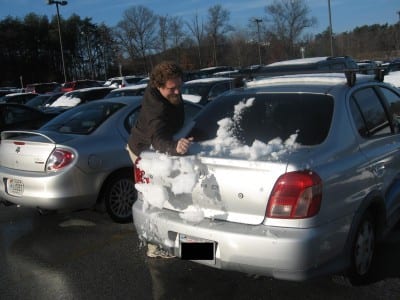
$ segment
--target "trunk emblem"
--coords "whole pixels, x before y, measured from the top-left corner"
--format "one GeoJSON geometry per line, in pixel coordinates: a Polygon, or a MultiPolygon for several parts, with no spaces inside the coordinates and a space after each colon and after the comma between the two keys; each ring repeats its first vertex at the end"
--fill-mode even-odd
{"type": "Polygon", "coordinates": [[[20,151],[20,147],[18,146],[15,151],[17,153],[21,152],[20,151]]]}

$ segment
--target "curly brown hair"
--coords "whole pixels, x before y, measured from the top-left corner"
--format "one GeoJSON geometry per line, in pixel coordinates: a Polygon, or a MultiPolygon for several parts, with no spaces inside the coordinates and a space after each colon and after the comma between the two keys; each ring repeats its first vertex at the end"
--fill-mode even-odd
{"type": "Polygon", "coordinates": [[[150,76],[150,81],[149,83],[151,87],[155,87],[157,88],[165,86],[166,81],[172,79],[178,78],[182,78],[183,74],[183,72],[180,66],[174,62],[172,61],[165,61],[160,63],[154,67],[150,76]]]}

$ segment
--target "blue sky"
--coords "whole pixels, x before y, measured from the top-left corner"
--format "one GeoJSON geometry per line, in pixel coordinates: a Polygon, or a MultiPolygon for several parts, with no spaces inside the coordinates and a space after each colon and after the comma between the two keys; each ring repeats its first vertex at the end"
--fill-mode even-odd
{"type": "MultiPolygon", "coordinates": [[[[261,18],[266,16],[264,8],[273,1],[271,0],[227,0],[223,1],[203,0],[174,0],[170,1],[160,0],[135,0],[131,1],[123,0],[68,0],[68,5],[59,7],[62,17],[67,18],[74,13],[82,17],[90,17],[94,23],[104,23],[110,26],[116,25],[122,18],[123,12],[128,8],[135,5],[144,5],[158,15],[180,16],[185,20],[191,20],[196,13],[205,21],[207,16],[207,11],[209,7],[219,4],[230,12],[230,23],[235,26],[247,26],[249,19],[253,17],[261,18]]],[[[377,24],[393,24],[399,21],[400,0],[331,0],[332,25],[334,33],[338,33],[351,30],[358,26],[377,24]]],[[[46,15],[50,18],[57,13],[55,5],[47,5],[47,0],[0,0],[1,8],[0,19],[4,19],[7,15],[23,18],[27,13],[34,12],[39,15],[46,15]]],[[[305,0],[311,11],[310,16],[315,16],[319,23],[309,31],[312,33],[320,33],[329,26],[328,0],[305,0]]]]}

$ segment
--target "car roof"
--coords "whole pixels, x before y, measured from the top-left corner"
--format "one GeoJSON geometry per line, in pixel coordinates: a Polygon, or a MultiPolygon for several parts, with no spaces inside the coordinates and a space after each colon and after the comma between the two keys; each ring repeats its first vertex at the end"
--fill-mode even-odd
{"type": "Polygon", "coordinates": [[[136,84],[123,87],[116,89],[115,89],[110,93],[114,92],[118,92],[126,90],[135,90],[139,89],[146,88],[148,84],[146,83],[142,83],[144,84],[136,84]]]}
{"type": "Polygon", "coordinates": [[[188,84],[203,83],[209,83],[225,81],[233,81],[234,79],[235,78],[225,77],[207,77],[209,78],[204,78],[196,79],[184,82],[184,84],[188,84]]]}
{"type": "MultiPolygon", "coordinates": [[[[297,74],[277,76],[264,78],[260,78],[246,83],[247,86],[260,86],[274,84],[294,84],[292,83],[301,84],[301,83],[308,84],[325,84],[332,85],[343,84],[347,84],[347,79],[344,73],[314,73],[308,74],[297,74]]],[[[374,76],[355,73],[357,82],[363,82],[376,80],[374,76]]]]}
{"type": "Polygon", "coordinates": [[[99,86],[97,87],[92,87],[77,89],[67,92],[63,95],[69,96],[68,95],[72,94],[76,94],[78,92],[89,92],[95,90],[107,90],[107,89],[111,91],[112,90],[116,88],[103,86],[99,86]]]}
{"type": "Polygon", "coordinates": [[[131,103],[137,104],[137,102],[141,102],[143,98],[143,96],[121,96],[119,97],[112,97],[98,100],[94,102],[88,102],[91,103],[95,103],[108,102],[119,103],[128,105],[133,104],[131,103]]]}

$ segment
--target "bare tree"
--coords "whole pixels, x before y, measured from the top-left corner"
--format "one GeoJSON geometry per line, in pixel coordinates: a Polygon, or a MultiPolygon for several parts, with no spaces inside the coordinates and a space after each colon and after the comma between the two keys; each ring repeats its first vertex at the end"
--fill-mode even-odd
{"type": "Polygon", "coordinates": [[[158,18],[151,10],[146,7],[140,5],[128,8],[123,14],[122,20],[117,24],[116,31],[116,36],[123,48],[129,55],[133,59],[140,56],[143,60],[145,72],[148,72],[147,59],[147,53],[148,55],[153,48],[154,50],[156,35],[156,26],[158,18]]]}
{"type": "Polygon", "coordinates": [[[315,17],[308,17],[310,10],[304,0],[274,0],[273,3],[265,8],[266,13],[272,18],[270,27],[272,32],[284,45],[288,56],[294,56],[296,54],[294,45],[299,39],[304,29],[315,25],[317,21],[315,17]]]}
{"type": "Polygon", "coordinates": [[[208,22],[206,26],[206,29],[212,41],[213,51],[213,61],[214,65],[217,65],[217,45],[220,37],[229,31],[233,30],[233,27],[229,25],[230,13],[227,9],[223,9],[221,5],[216,5],[208,8],[208,22]]]}
{"type": "Polygon", "coordinates": [[[170,20],[170,26],[169,26],[172,43],[173,48],[176,50],[176,59],[179,63],[180,61],[180,51],[181,45],[183,41],[185,38],[185,34],[183,29],[184,25],[182,18],[178,17],[172,17],[170,20]]]}
{"type": "Polygon", "coordinates": [[[199,65],[201,68],[202,64],[201,46],[204,39],[204,26],[202,20],[200,23],[199,18],[197,12],[194,17],[190,23],[188,21],[186,24],[189,30],[192,34],[194,37],[196,41],[198,52],[199,65]]]}

